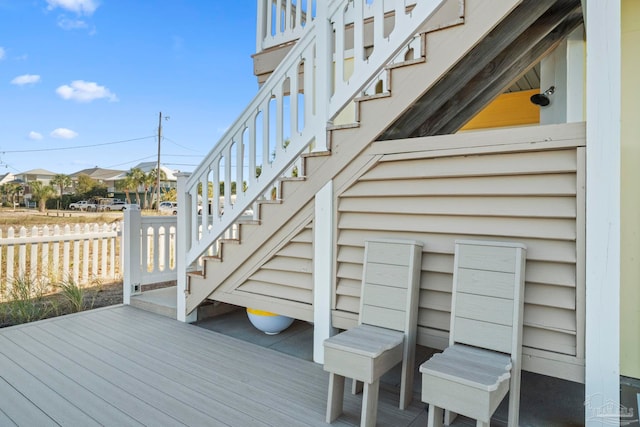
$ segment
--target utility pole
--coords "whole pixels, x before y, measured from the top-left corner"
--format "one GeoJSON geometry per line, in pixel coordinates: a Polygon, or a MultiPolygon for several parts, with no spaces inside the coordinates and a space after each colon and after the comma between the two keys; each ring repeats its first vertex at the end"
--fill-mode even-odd
{"type": "Polygon", "coordinates": [[[156,191],[157,195],[156,204],[156,210],[159,211],[160,199],[160,194],[161,168],[160,170],[161,162],[161,149],[162,127],[162,112],[159,113],[158,136],[157,164],[157,168],[156,175],[157,173],[156,191]]]}

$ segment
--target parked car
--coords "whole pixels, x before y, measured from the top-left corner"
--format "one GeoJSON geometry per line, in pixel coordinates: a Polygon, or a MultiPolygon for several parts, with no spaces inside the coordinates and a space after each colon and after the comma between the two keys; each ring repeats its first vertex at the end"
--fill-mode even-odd
{"type": "Polygon", "coordinates": [[[118,200],[113,200],[111,203],[102,205],[99,206],[99,210],[106,211],[121,211],[126,208],[124,207],[127,205],[124,201],[118,200]]]}
{"type": "Polygon", "coordinates": [[[164,201],[160,203],[159,208],[159,213],[164,214],[178,215],[177,214],[177,206],[178,206],[177,202],[169,201],[164,201]]]}
{"type": "Polygon", "coordinates": [[[70,204],[68,209],[72,210],[91,211],[96,209],[96,205],[95,204],[90,202],[91,201],[79,201],[70,204]]]}
{"type": "Polygon", "coordinates": [[[123,211],[128,210],[140,210],[140,206],[136,203],[127,204],[125,203],[122,208],[121,210],[123,211]]]}

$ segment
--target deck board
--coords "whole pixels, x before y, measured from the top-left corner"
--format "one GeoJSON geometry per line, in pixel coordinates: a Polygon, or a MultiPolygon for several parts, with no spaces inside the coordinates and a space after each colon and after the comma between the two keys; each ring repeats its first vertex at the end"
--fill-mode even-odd
{"type": "MultiPolygon", "coordinates": [[[[115,306],[0,330],[0,425],[137,425],[324,426],[328,377],[320,365],[192,325],[185,324],[128,306],[115,306]]],[[[418,400],[406,411],[399,411],[397,391],[381,388],[378,426],[408,426],[425,411],[418,400]]],[[[333,425],[350,426],[359,424],[361,397],[345,393],[345,413],[333,425]]]]}

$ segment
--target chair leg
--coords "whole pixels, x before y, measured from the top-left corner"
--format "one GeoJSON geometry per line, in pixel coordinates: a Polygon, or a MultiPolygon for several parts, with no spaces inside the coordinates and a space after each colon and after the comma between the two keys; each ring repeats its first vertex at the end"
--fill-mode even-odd
{"type": "Polygon", "coordinates": [[[428,419],[428,427],[443,427],[443,409],[432,404],[429,404],[428,419]]]}
{"type": "Polygon", "coordinates": [[[444,415],[444,422],[445,426],[449,426],[456,419],[458,414],[449,410],[445,410],[444,415]]]}
{"type": "Polygon", "coordinates": [[[333,422],[343,411],[344,386],[345,378],[332,372],[331,371],[329,380],[328,395],[326,418],[326,422],[329,423],[333,422]]]}
{"type": "Polygon", "coordinates": [[[363,382],[355,379],[352,379],[352,394],[356,395],[363,392],[363,382]]]}
{"type": "Polygon", "coordinates": [[[361,423],[361,427],[375,427],[377,415],[377,408],[379,389],[379,381],[377,378],[372,384],[366,383],[364,385],[364,391],[362,403],[361,423]]]}
{"type": "Polygon", "coordinates": [[[510,385],[509,396],[509,406],[508,423],[508,427],[517,427],[519,424],[519,414],[520,392],[520,377],[516,378],[512,378],[510,385]]]}

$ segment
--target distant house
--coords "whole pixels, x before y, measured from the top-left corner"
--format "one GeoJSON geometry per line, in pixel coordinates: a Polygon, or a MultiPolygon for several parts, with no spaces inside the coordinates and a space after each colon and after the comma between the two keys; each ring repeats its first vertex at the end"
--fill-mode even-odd
{"type": "Polygon", "coordinates": [[[45,185],[49,185],[52,179],[55,177],[56,173],[48,170],[42,169],[33,169],[28,171],[22,172],[15,175],[15,179],[21,180],[28,185],[29,182],[38,181],[42,182],[45,185]]]}
{"type": "Polygon", "coordinates": [[[1,185],[12,182],[16,179],[15,175],[9,172],[3,175],[0,175],[0,185],[1,185]]]}
{"type": "Polygon", "coordinates": [[[31,201],[32,197],[30,186],[29,184],[36,181],[40,182],[44,185],[51,185],[51,180],[55,177],[56,173],[45,169],[33,169],[28,171],[22,172],[15,175],[15,180],[23,182],[24,184],[23,200],[25,204],[31,201]]]}
{"type": "Polygon", "coordinates": [[[115,184],[117,180],[121,179],[121,177],[125,172],[121,170],[106,169],[100,168],[96,166],[96,167],[81,170],[70,175],[71,178],[75,185],[77,184],[78,176],[82,175],[86,175],[93,179],[101,184],[103,184],[107,187],[107,191],[111,193],[116,191],[115,184]]]}

